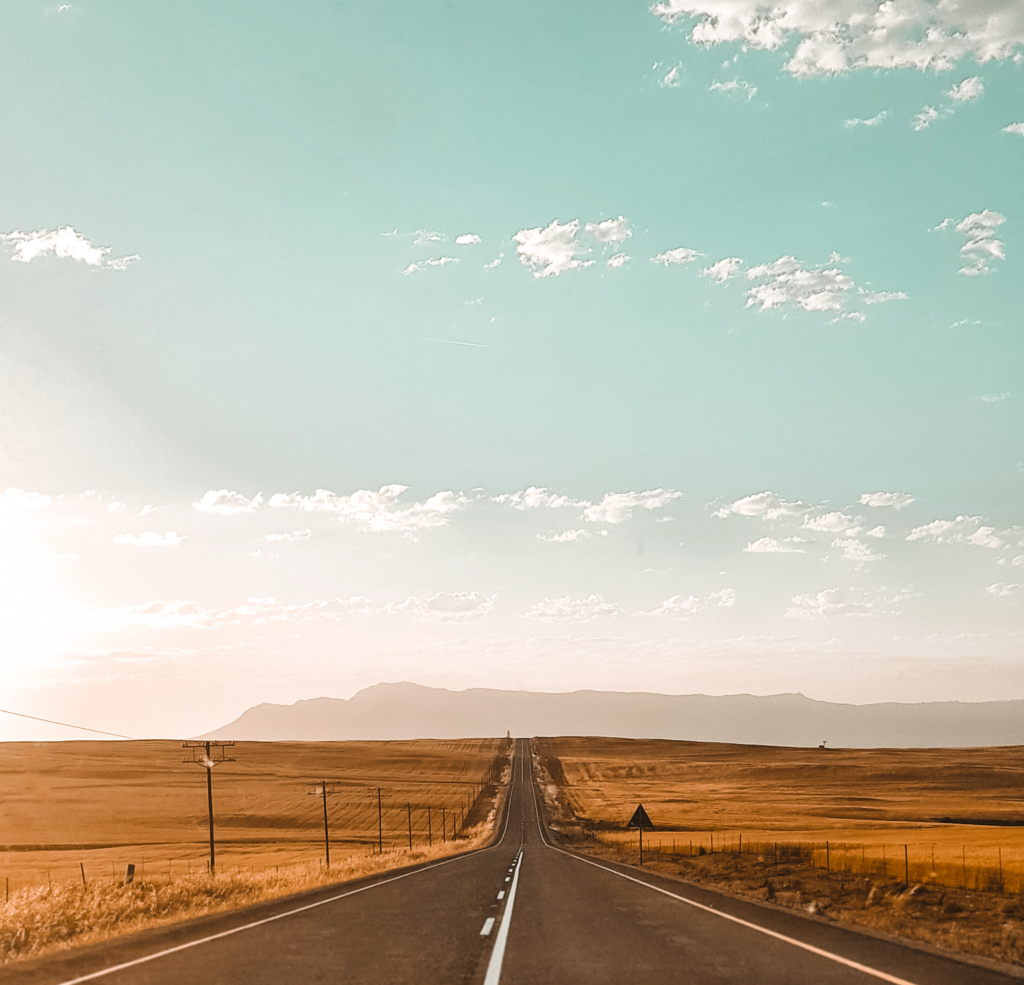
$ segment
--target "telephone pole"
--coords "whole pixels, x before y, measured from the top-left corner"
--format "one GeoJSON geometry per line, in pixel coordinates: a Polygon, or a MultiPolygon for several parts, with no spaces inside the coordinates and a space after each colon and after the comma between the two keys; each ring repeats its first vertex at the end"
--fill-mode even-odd
{"type": "Polygon", "coordinates": [[[323,800],[323,812],[325,844],[325,857],[326,867],[330,869],[330,854],[329,839],[328,816],[327,797],[328,793],[332,794],[336,792],[335,787],[326,780],[322,780],[318,783],[309,784],[314,787],[312,791],[307,791],[307,795],[313,795],[322,794],[323,800]]]}
{"type": "Polygon", "coordinates": [[[182,741],[182,748],[191,751],[191,758],[184,758],[183,762],[196,764],[205,767],[207,774],[208,810],[210,859],[209,866],[211,879],[215,876],[215,854],[214,821],[212,790],[212,769],[221,762],[233,762],[235,757],[229,757],[224,750],[234,746],[234,742],[202,741],[182,741]]]}

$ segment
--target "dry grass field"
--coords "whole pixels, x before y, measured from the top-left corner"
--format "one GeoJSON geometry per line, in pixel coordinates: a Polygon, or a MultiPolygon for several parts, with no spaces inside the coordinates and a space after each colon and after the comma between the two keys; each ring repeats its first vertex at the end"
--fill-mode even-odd
{"type": "Polygon", "coordinates": [[[848,750],[801,749],[667,741],[588,738],[535,739],[534,748],[550,814],[564,836],[585,850],[637,864],[638,835],[624,827],[638,803],[643,803],[656,829],[645,834],[645,864],[690,880],[952,948],[1016,963],[1024,961],[1024,754],[1021,748],[848,750]]]}
{"type": "MultiPolygon", "coordinates": [[[[481,780],[506,751],[503,740],[425,741],[395,742],[279,743],[240,743],[228,750],[236,760],[218,765],[213,772],[218,874],[264,872],[323,860],[323,800],[308,793],[311,781],[335,781],[328,799],[332,862],[376,852],[378,836],[377,787],[381,787],[384,850],[408,849],[410,812],[414,848],[449,841],[458,827],[475,825],[481,818],[469,814],[481,780]]],[[[87,883],[121,881],[126,863],[136,864],[136,878],[150,882],[174,880],[204,871],[208,856],[206,770],[183,762],[185,752],[176,741],[106,742],[0,743],[0,880],[9,880],[10,889],[82,880],[83,867],[87,883]]]]}

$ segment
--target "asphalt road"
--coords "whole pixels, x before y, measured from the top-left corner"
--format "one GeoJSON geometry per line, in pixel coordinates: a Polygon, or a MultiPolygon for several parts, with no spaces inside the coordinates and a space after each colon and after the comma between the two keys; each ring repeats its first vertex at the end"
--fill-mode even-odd
{"type": "Polygon", "coordinates": [[[0,980],[18,985],[67,985],[87,981],[110,985],[290,985],[321,982],[375,985],[600,985],[623,982],[710,985],[860,985],[882,982],[922,985],[989,985],[1019,981],[1020,977],[956,961],[772,907],[740,901],[612,863],[586,859],[548,844],[530,775],[527,742],[520,740],[501,836],[493,847],[446,861],[154,931],[24,964],[0,972],[0,980]]]}

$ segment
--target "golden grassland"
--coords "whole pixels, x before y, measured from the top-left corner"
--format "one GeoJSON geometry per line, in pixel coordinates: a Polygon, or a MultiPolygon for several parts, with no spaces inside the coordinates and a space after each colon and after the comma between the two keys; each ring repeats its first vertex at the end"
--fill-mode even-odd
{"type": "Polygon", "coordinates": [[[645,740],[564,738],[534,740],[539,776],[550,816],[562,836],[586,852],[638,863],[638,833],[624,829],[638,803],[643,803],[656,829],[645,834],[645,866],[692,881],[953,949],[1016,963],[1024,960],[1024,748],[829,750],[645,740]]]}
{"type": "Polygon", "coordinates": [[[485,781],[508,770],[509,746],[503,739],[399,742],[240,743],[230,750],[236,760],[215,767],[216,879],[208,878],[206,770],[184,762],[180,742],[131,742],[0,743],[0,827],[3,843],[0,847],[0,961],[7,961],[250,903],[473,849],[490,837],[503,784],[485,781]],[[329,780],[328,815],[331,843],[331,870],[324,865],[323,802],[310,783],[329,780]],[[135,884],[122,886],[126,863],[136,864],[135,884]],[[383,853],[378,852],[378,787],[381,805],[383,853]]]}

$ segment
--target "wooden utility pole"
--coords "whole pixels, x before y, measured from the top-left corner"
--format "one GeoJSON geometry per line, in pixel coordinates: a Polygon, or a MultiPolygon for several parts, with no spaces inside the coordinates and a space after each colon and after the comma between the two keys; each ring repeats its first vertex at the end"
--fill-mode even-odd
{"type": "Polygon", "coordinates": [[[182,742],[182,748],[191,751],[191,758],[182,759],[186,763],[193,763],[205,767],[207,775],[208,812],[209,834],[209,848],[210,852],[209,867],[211,878],[215,876],[215,852],[214,819],[212,791],[212,768],[220,763],[234,761],[234,757],[227,756],[225,749],[233,746],[235,742],[204,741],[191,742],[182,742]]]}
{"type": "Polygon", "coordinates": [[[411,851],[413,847],[411,813],[411,803],[407,802],[408,829],[409,849],[411,851]]]}
{"type": "Polygon", "coordinates": [[[382,818],[381,795],[381,789],[379,786],[377,789],[378,813],[378,850],[379,854],[382,854],[382,818]]]}
{"type": "Polygon", "coordinates": [[[329,782],[325,780],[322,780],[318,783],[311,784],[314,790],[307,791],[307,795],[313,795],[322,794],[323,802],[323,813],[325,844],[325,862],[328,869],[330,868],[330,858],[329,835],[327,794],[336,792],[333,785],[328,790],[329,782]]]}

